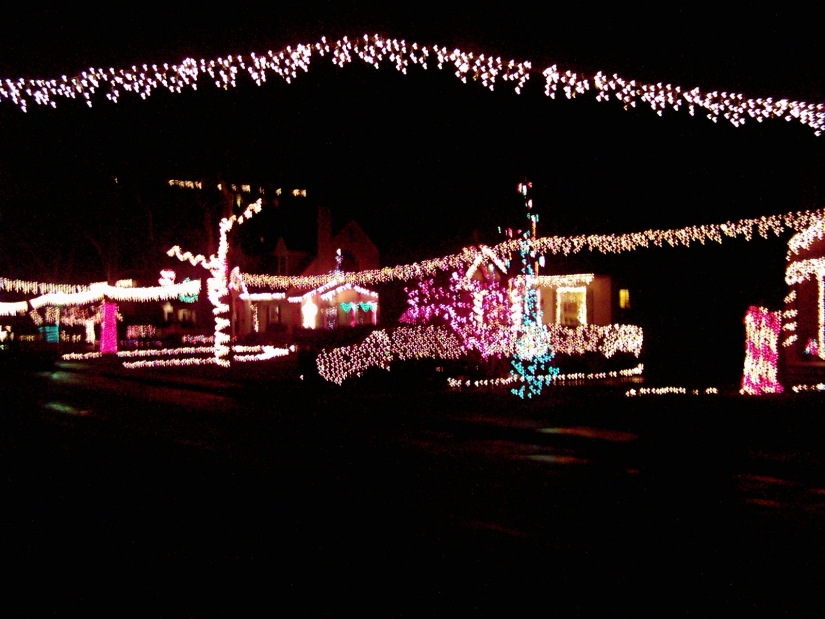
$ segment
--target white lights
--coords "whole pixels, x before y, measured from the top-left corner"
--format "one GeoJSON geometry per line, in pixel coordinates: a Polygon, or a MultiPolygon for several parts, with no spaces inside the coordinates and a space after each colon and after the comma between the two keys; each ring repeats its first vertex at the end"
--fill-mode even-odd
{"type": "Polygon", "coordinates": [[[791,387],[792,391],[796,393],[804,392],[809,391],[814,391],[818,392],[825,391],[825,384],[821,383],[815,384],[805,384],[795,385],[791,387]]]}
{"type": "Polygon", "coordinates": [[[788,261],[792,260],[793,256],[797,255],[802,251],[808,249],[816,241],[822,239],[825,232],[825,221],[819,221],[813,225],[797,233],[789,240],[788,244],[789,250],[787,256],[788,261]]]}
{"type": "Polygon", "coordinates": [[[591,273],[587,274],[559,275],[540,275],[533,278],[538,286],[548,288],[586,286],[592,283],[595,278],[594,274],[591,273]]]}
{"type": "Polygon", "coordinates": [[[181,295],[188,295],[197,294],[200,289],[200,280],[195,280],[172,285],[136,288],[125,288],[116,286],[96,285],[89,290],[69,293],[60,291],[50,293],[33,298],[29,302],[35,310],[48,305],[55,306],[63,306],[82,305],[103,300],[105,298],[120,302],[129,301],[146,302],[176,298],[181,295]]]}
{"type": "Polygon", "coordinates": [[[577,287],[560,287],[556,289],[556,324],[576,326],[587,325],[587,288],[583,286],[577,287]]]}
{"type": "Polygon", "coordinates": [[[318,312],[318,307],[311,299],[307,299],[303,304],[301,308],[302,320],[302,326],[306,329],[316,329],[316,319],[318,312]]]}
{"type": "Polygon", "coordinates": [[[250,293],[241,293],[239,296],[240,299],[250,301],[265,301],[282,300],[286,298],[286,293],[250,293]]]}
{"type": "MultiPolygon", "coordinates": [[[[781,119],[802,124],[820,135],[825,125],[825,105],[785,99],[749,98],[740,93],[704,92],[697,87],[689,90],[677,85],[640,82],[598,72],[591,76],[560,69],[554,64],[540,72],[534,70],[530,61],[515,61],[438,46],[423,46],[403,40],[364,35],[354,39],[344,37],[330,44],[323,36],[317,43],[288,46],[279,52],[268,51],[263,54],[236,55],[208,60],[187,58],[179,64],[145,64],[128,68],[89,68],[73,76],[46,79],[8,78],[0,81],[0,100],[8,99],[25,112],[31,104],[55,107],[60,99],[82,99],[89,107],[98,90],[106,91],[106,98],[116,103],[124,92],[134,93],[145,99],[160,88],[179,94],[185,87],[197,90],[198,84],[207,81],[224,90],[236,86],[238,77],[245,74],[259,86],[267,81],[268,74],[277,75],[288,83],[309,70],[313,56],[331,56],[333,64],[342,68],[357,58],[377,69],[386,63],[405,75],[410,65],[419,65],[425,70],[433,65],[442,71],[447,66],[461,82],[475,81],[493,92],[497,82],[511,83],[515,93],[520,94],[532,73],[540,74],[544,79],[544,93],[553,100],[560,90],[568,100],[591,94],[599,103],[615,99],[626,109],[641,103],[660,116],[668,109],[677,111],[684,106],[692,117],[698,111],[714,122],[722,118],[738,128],[749,119],[761,122],[767,119],[781,119]]],[[[196,188],[196,181],[169,180],[171,186],[196,188]]],[[[293,195],[305,195],[305,190],[293,190],[293,195]]]]}
{"type": "Polygon", "coordinates": [[[28,310],[28,306],[27,302],[2,302],[0,305],[0,316],[13,316],[24,313],[28,310]]]}
{"type": "Polygon", "coordinates": [[[202,182],[200,181],[182,180],[170,179],[167,181],[169,186],[174,186],[183,188],[194,189],[202,189],[202,182]]]}
{"type": "MultiPolygon", "coordinates": [[[[556,382],[563,383],[585,382],[612,378],[642,376],[645,367],[641,363],[633,368],[605,372],[585,373],[551,374],[542,377],[546,383],[556,382]]],[[[501,378],[476,380],[447,378],[448,387],[455,389],[490,387],[507,387],[525,381],[519,374],[501,378]]]]}
{"type": "Polygon", "coordinates": [[[361,376],[364,371],[371,367],[389,368],[392,361],[396,358],[401,360],[427,358],[456,359],[466,353],[457,337],[445,328],[432,326],[426,327],[417,327],[400,327],[388,334],[385,330],[374,331],[360,344],[336,348],[330,351],[323,351],[316,359],[319,375],[329,381],[340,385],[350,376],[361,376]]]}
{"type": "Polygon", "coordinates": [[[71,293],[84,291],[89,289],[89,285],[56,284],[22,280],[16,280],[0,277],[0,290],[19,293],[40,295],[55,292],[71,293]]]}
{"type": "Polygon", "coordinates": [[[628,397],[632,397],[648,395],[685,395],[689,394],[694,395],[718,395],[719,391],[714,387],[710,387],[703,389],[693,389],[689,391],[683,387],[665,386],[667,387],[645,387],[637,389],[630,389],[624,394],[628,397]]]}
{"type": "MultiPolygon", "coordinates": [[[[745,219],[721,224],[709,224],[676,229],[656,230],[652,229],[634,233],[607,235],[585,235],[544,237],[526,240],[512,239],[488,249],[503,261],[518,250],[521,242],[529,242],[531,253],[573,255],[585,250],[607,254],[628,252],[653,246],[688,247],[692,243],[721,242],[726,239],[743,238],[750,241],[756,236],[767,238],[771,234],[778,236],[786,229],[802,230],[822,221],[823,210],[789,212],[784,214],[745,219]]],[[[440,271],[452,271],[463,270],[474,263],[480,255],[486,255],[484,251],[475,247],[468,247],[458,253],[414,263],[358,272],[332,273],[315,276],[291,276],[243,274],[244,281],[252,288],[267,288],[273,290],[284,290],[294,287],[301,289],[314,288],[346,282],[354,284],[372,284],[432,277],[440,271]]],[[[196,265],[201,258],[187,253],[181,257],[196,265]]]]}
{"type": "Polygon", "coordinates": [[[643,339],[643,331],[641,327],[633,325],[612,324],[603,326],[595,325],[585,325],[571,328],[556,324],[547,326],[550,337],[550,348],[558,354],[579,355],[589,352],[597,352],[609,358],[618,353],[630,353],[637,357],[641,354],[643,339]]]}
{"type": "MultiPolygon", "coordinates": [[[[229,351],[227,344],[230,338],[223,330],[231,325],[231,321],[223,316],[229,312],[230,307],[224,300],[229,294],[227,254],[229,249],[228,234],[236,221],[239,225],[261,211],[263,201],[259,198],[256,202],[249,204],[241,215],[224,218],[219,223],[220,240],[217,255],[212,255],[208,259],[202,255],[195,256],[189,252],[182,253],[179,246],[172,247],[167,253],[170,257],[175,257],[182,261],[188,261],[194,266],[199,264],[210,272],[211,276],[207,281],[208,292],[207,296],[213,306],[213,313],[215,317],[214,346],[214,363],[226,368],[230,363],[228,359],[229,351]]],[[[237,271],[233,269],[233,277],[238,280],[242,288],[243,282],[240,278],[237,271]]],[[[161,287],[167,289],[173,286],[161,287]]]]}
{"type": "MultiPolygon", "coordinates": [[[[214,354],[214,347],[210,346],[185,347],[158,349],[141,349],[126,351],[117,351],[117,356],[123,358],[148,358],[140,361],[125,361],[122,366],[128,369],[143,368],[206,365],[218,364],[214,354]],[[209,355],[208,357],[194,355],[209,355]]],[[[234,354],[232,361],[237,362],[264,361],[286,356],[295,350],[294,346],[289,348],[278,348],[274,346],[263,345],[255,346],[241,346],[237,345],[230,348],[234,354]]],[[[83,360],[99,358],[103,355],[98,352],[92,353],[72,353],[61,356],[65,360],[83,360]]]]}

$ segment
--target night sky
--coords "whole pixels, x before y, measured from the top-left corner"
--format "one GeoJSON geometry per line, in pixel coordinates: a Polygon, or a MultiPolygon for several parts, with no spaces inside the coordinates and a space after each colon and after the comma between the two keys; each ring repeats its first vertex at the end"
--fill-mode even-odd
{"type": "MultiPolygon", "coordinates": [[[[451,253],[472,242],[498,242],[497,227],[519,227],[524,214],[514,185],[525,176],[533,180],[540,234],[603,233],[714,222],[824,206],[825,138],[800,125],[776,120],[741,128],[676,111],[661,118],[642,106],[626,112],[618,102],[596,103],[591,96],[571,101],[544,97],[541,77],[535,74],[520,97],[502,85],[492,94],[477,83],[462,84],[450,73],[411,67],[406,77],[388,66],[378,71],[357,61],[340,70],[327,59],[315,59],[309,71],[290,85],[273,78],[260,88],[245,79],[227,93],[204,84],[196,92],[156,93],[145,102],[127,92],[117,105],[99,95],[92,110],[79,102],[60,102],[57,110],[31,108],[25,115],[9,101],[0,102],[0,223],[3,227],[0,276],[70,281],[102,278],[104,269],[94,243],[117,249],[117,268],[125,274],[155,273],[156,257],[171,244],[202,237],[203,220],[164,186],[166,178],[223,178],[305,188],[314,199],[329,206],[340,223],[354,217],[376,242],[386,265],[451,253]]],[[[825,101],[825,43],[820,35],[821,15],[745,4],[735,10],[694,3],[629,7],[529,10],[506,3],[482,11],[436,4],[390,12],[380,3],[355,3],[342,7],[335,3],[294,3],[260,11],[235,3],[218,11],[167,6],[163,13],[128,7],[125,14],[81,13],[30,3],[5,22],[0,48],[0,77],[55,77],[89,67],[115,67],[281,49],[287,45],[371,33],[509,58],[591,74],[599,70],[639,80],[737,92],[750,96],[825,101]]],[[[619,259],[553,260],[553,271],[568,272],[588,268],[626,278],[650,310],[688,321],[719,324],[708,337],[740,322],[747,304],[781,302],[784,240],[706,248],[647,250],[619,259]],[[655,304],[665,296],[671,301],[666,309],[655,304]]]]}

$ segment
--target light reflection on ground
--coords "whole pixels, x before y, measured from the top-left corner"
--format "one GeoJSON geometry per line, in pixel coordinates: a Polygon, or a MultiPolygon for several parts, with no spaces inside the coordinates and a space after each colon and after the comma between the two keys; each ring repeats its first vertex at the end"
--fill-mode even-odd
{"type": "Polygon", "coordinates": [[[556,427],[552,428],[542,428],[537,431],[550,434],[572,435],[592,439],[605,440],[613,442],[628,442],[637,439],[637,435],[631,433],[601,428],[583,427],[556,427]]]}
{"type": "Polygon", "coordinates": [[[560,455],[538,454],[522,456],[527,459],[554,464],[588,464],[589,460],[572,456],[560,455]]]}
{"type": "Polygon", "coordinates": [[[52,401],[44,404],[45,409],[65,414],[76,416],[85,416],[89,414],[89,410],[79,409],[67,404],[59,402],[52,401]]]}

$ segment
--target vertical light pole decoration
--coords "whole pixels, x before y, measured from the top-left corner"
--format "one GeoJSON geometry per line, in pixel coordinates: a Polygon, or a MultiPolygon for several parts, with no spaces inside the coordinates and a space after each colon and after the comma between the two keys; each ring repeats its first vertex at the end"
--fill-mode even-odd
{"type": "Polygon", "coordinates": [[[777,345],[781,328],[781,312],[773,312],[763,307],[750,306],[745,317],[746,333],[746,352],[742,383],[741,394],[758,395],[773,393],[780,393],[784,390],[778,380],[777,371],[779,354],[777,345]]]}
{"type": "Polygon", "coordinates": [[[523,383],[517,388],[510,389],[512,393],[522,398],[540,394],[545,383],[549,383],[559,370],[549,364],[555,354],[550,350],[550,335],[542,322],[542,313],[539,307],[536,275],[538,268],[535,251],[531,247],[530,239],[536,235],[537,214],[532,213],[533,202],[529,195],[532,183],[527,181],[517,184],[518,192],[522,195],[530,224],[529,229],[521,234],[519,248],[522,264],[522,281],[523,288],[520,292],[521,302],[521,324],[514,324],[515,336],[515,347],[511,375],[523,383]]]}
{"type": "Polygon", "coordinates": [[[208,297],[213,306],[213,313],[215,317],[214,346],[214,363],[223,367],[229,367],[230,363],[229,357],[230,349],[229,344],[231,337],[224,330],[231,325],[230,319],[226,317],[231,308],[225,299],[229,295],[228,284],[228,269],[227,258],[229,246],[228,235],[236,222],[240,225],[255,214],[260,212],[263,202],[259,199],[249,205],[241,215],[224,218],[219,222],[220,239],[217,255],[211,255],[208,260],[202,255],[193,256],[190,252],[182,253],[179,246],[172,247],[167,253],[170,257],[175,257],[182,261],[188,261],[194,266],[199,264],[209,271],[211,276],[207,281],[208,297]]]}
{"type": "Polygon", "coordinates": [[[102,306],[101,329],[100,354],[113,354],[117,353],[117,304],[110,300],[104,297],[102,306]]]}

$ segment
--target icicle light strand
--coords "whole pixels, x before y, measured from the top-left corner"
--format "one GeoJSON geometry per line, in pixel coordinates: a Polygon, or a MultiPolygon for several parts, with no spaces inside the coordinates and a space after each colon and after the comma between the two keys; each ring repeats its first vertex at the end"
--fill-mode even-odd
{"type": "Polygon", "coordinates": [[[377,69],[386,64],[405,74],[410,66],[418,65],[425,70],[431,67],[450,70],[463,84],[473,80],[493,92],[499,82],[509,86],[519,95],[533,74],[543,77],[545,95],[553,99],[560,93],[569,100],[590,95],[598,102],[617,101],[627,110],[643,104],[661,117],[666,110],[678,111],[684,107],[692,117],[698,112],[715,122],[722,118],[738,128],[749,119],[759,122],[769,119],[780,119],[801,124],[820,136],[825,125],[825,104],[791,100],[784,98],[750,98],[740,93],[714,91],[705,93],[697,87],[690,89],[677,85],[658,83],[646,83],[599,71],[592,75],[563,70],[554,64],[541,71],[534,70],[531,62],[510,60],[435,45],[429,46],[367,34],[355,39],[344,37],[330,44],[324,36],[317,43],[291,45],[277,52],[241,54],[213,59],[188,58],[177,64],[145,64],[122,68],[87,68],[75,75],[46,79],[9,78],[0,80],[0,101],[8,99],[25,112],[31,104],[56,108],[58,100],[83,100],[90,108],[97,92],[102,90],[111,102],[117,102],[125,91],[145,99],[160,88],[177,94],[186,89],[197,90],[199,85],[208,82],[223,90],[236,87],[239,78],[245,75],[260,87],[271,76],[277,76],[289,84],[300,75],[307,72],[314,57],[330,56],[334,65],[343,68],[356,58],[377,69]]]}
{"type": "MultiPolygon", "coordinates": [[[[563,236],[542,237],[528,240],[532,250],[539,254],[570,255],[585,251],[617,254],[652,247],[688,247],[693,243],[704,244],[709,241],[720,243],[725,239],[743,238],[749,241],[756,236],[767,239],[771,235],[778,236],[785,230],[803,231],[815,224],[822,225],[824,210],[810,210],[744,219],[733,222],[692,226],[677,229],[653,230],[622,234],[563,236]]],[[[303,290],[348,282],[352,284],[372,284],[432,277],[440,271],[465,270],[484,254],[485,250],[469,246],[458,253],[414,263],[358,272],[336,273],[314,276],[290,276],[243,273],[243,280],[250,288],[265,288],[273,290],[285,290],[293,287],[303,290]]],[[[520,239],[512,239],[490,248],[503,261],[519,250],[520,239]]],[[[187,252],[177,257],[195,264],[205,259],[201,256],[193,256],[187,252]]]]}

